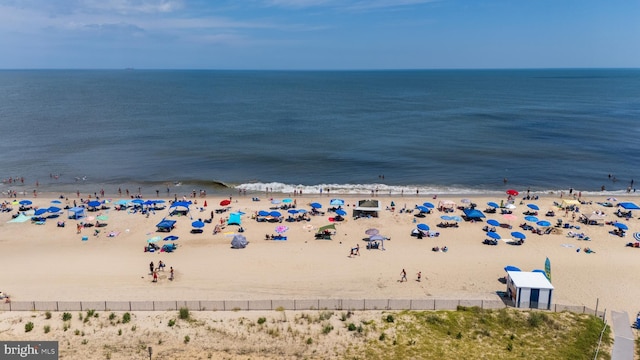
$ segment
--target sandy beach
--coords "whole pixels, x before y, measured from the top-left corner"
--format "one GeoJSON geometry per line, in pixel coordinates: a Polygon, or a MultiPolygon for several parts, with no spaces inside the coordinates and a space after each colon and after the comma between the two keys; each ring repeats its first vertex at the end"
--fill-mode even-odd
{"type": "MultiPolygon", "coordinates": [[[[189,216],[170,217],[167,209],[148,215],[114,210],[116,198],[105,195],[111,208],[87,213],[93,223],[96,216],[105,216],[107,225],[95,236],[95,228],[85,228],[77,234],[77,221],[68,219],[65,210],[58,219],[49,219],[42,225],[8,222],[17,211],[2,213],[0,239],[2,250],[0,260],[4,269],[0,290],[10,295],[13,301],[45,300],[49,301],[295,299],[339,298],[352,299],[497,299],[496,292],[506,289],[498,280],[505,275],[504,266],[515,265],[525,271],[544,268],[545,257],[550,258],[555,303],[595,307],[598,300],[600,309],[625,310],[635,315],[640,291],[633,285],[640,266],[637,260],[640,249],[625,247],[626,243],[635,241],[632,234],[640,229],[635,218],[625,220],[613,215],[617,208],[598,205],[608,199],[595,197],[582,198],[592,204],[580,205],[578,215],[604,211],[606,221],[621,221],[629,227],[626,237],[611,235],[612,225],[583,225],[553,204],[562,201],[559,195],[546,194],[534,201],[521,201],[521,195],[515,199],[514,220],[508,220],[499,214],[490,214],[481,222],[460,222],[458,228],[439,228],[442,213],[435,209],[423,218],[415,218],[416,212],[400,212],[428,201],[437,205],[440,200],[451,200],[462,207],[461,198],[467,198],[483,211],[489,201],[506,203],[507,197],[465,196],[448,198],[385,196],[375,197],[383,207],[378,218],[351,218],[351,209],[361,197],[345,196],[346,221],[335,222],[336,232],[331,240],[314,240],[315,229],[330,224],[331,213],[310,217],[311,221],[272,223],[252,220],[253,213],[276,206],[263,194],[260,201],[252,201],[252,195],[233,196],[227,212],[214,215],[213,223],[205,225],[202,234],[191,234],[193,219],[208,219],[223,198],[197,198],[189,216]],[[528,209],[527,204],[537,204],[540,209],[538,217],[554,224],[559,219],[581,228],[559,230],[547,235],[537,235],[519,228],[528,209]],[[176,227],[170,234],[179,237],[177,250],[172,253],[144,251],[148,238],[170,235],[156,232],[156,224],[164,218],[176,220],[176,227]],[[243,211],[242,226],[249,245],[244,249],[232,249],[229,243],[239,227],[228,226],[213,236],[214,225],[234,211],[243,211]],[[502,238],[497,246],[484,245],[486,219],[495,219],[514,228],[497,228],[502,238]],[[365,229],[374,228],[390,240],[384,242],[385,251],[366,249],[365,229]],[[419,222],[426,224],[440,236],[419,239],[409,235],[419,222]],[[148,267],[150,262],[163,261],[167,266],[159,275],[159,281],[154,284],[148,267]],[[265,234],[274,234],[277,225],[287,225],[286,241],[265,240],[265,234]],[[507,244],[511,231],[520,231],[528,237],[521,247],[507,244]],[[589,241],[568,237],[569,231],[589,236],[589,241]],[[407,270],[409,282],[399,283],[401,269],[407,270]],[[360,244],[360,256],[349,257],[350,249],[360,244]],[[431,251],[434,246],[448,246],[447,253],[431,251]],[[170,267],[175,268],[175,281],[168,281],[170,267]],[[555,209],[555,217],[545,217],[546,210],[555,209]],[[57,220],[64,220],[66,227],[57,227],[57,220]],[[417,272],[422,273],[422,282],[415,281],[417,272]],[[576,252],[590,247],[595,253],[576,252]],[[390,210],[392,200],[396,206],[390,210]]],[[[298,209],[311,210],[310,203],[319,202],[325,212],[333,195],[293,197],[298,209]]],[[[48,207],[60,195],[41,194],[31,199],[34,207],[48,207]]],[[[80,201],[75,194],[69,194],[60,207],[80,201]]],[[[462,215],[457,210],[447,215],[462,215]]]]}
{"type": "MultiPolygon", "coordinates": [[[[635,241],[633,233],[640,230],[637,218],[622,219],[613,214],[619,209],[598,204],[614,200],[603,197],[584,197],[576,217],[553,204],[563,202],[559,195],[545,194],[531,201],[516,197],[511,216],[487,213],[483,221],[459,221],[458,227],[438,228],[443,216],[462,216],[461,209],[447,214],[436,209],[420,218],[415,206],[449,200],[463,207],[475,202],[479,210],[488,209],[487,202],[507,203],[507,196],[479,196],[419,197],[389,196],[370,197],[379,201],[382,209],[377,218],[353,218],[352,211],[361,196],[308,195],[291,197],[297,209],[312,210],[311,203],[321,203],[323,215],[308,216],[310,221],[273,223],[255,221],[255,214],[284,204],[273,204],[269,195],[252,200],[257,195],[233,196],[228,206],[219,206],[224,197],[195,197],[188,216],[169,216],[169,206],[149,215],[114,209],[119,198],[105,195],[107,209],[90,212],[81,221],[68,219],[68,211],[39,225],[30,221],[10,222],[19,205],[7,205],[14,210],[0,214],[0,262],[3,267],[0,288],[14,302],[31,301],[149,301],[356,299],[438,299],[499,300],[498,292],[507,290],[500,279],[505,276],[504,266],[513,265],[525,271],[544,268],[545,258],[550,258],[555,304],[586,306],[592,309],[627,311],[632,318],[636,313],[640,291],[635,285],[640,249],[624,246],[635,241]],[[240,227],[229,225],[213,235],[214,225],[237,211],[245,213],[241,217],[243,232],[250,244],[244,249],[232,249],[229,243],[240,227]],[[550,234],[539,235],[520,228],[519,224],[533,224],[534,228],[547,229],[523,219],[530,203],[539,206],[538,218],[552,223],[550,234]],[[145,252],[150,237],[176,235],[177,249],[173,252],[145,252]],[[496,246],[482,244],[488,237],[483,229],[491,218],[505,225],[495,228],[502,238],[496,246]],[[345,221],[331,222],[330,200],[337,197],[344,199],[345,221]],[[365,231],[375,227],[385,239],[382,249],[368,250],[365,231]],[[316,229],[334,223],[336,231],[331,240],[315,240],[316,229]],[[580,215],[605,214],[600,226],[578,223],[580,215]],[[177,221],[172,233],[157,232],[156,224],[165,218],[177,221]],[[426,224],[438,237],[411,237],[418,224],[426,224]],[[628,226],[625,238],[610,233],[616,227],[604,223],[618,220],[628,226]],[[192,221],[209,219],[213,210],[215,219],[205,225],[201,234],[192,233],[192,221]],[[161,261],[167,265],[154,283],[148,264],[161,261]],[[286,240],[265,240],[266,235],[276,235],[277,226],[286,226],[286,240]],[[513,230],[527,235],[523,245],[510,245],[513,230]],[[95,224],[96,220],[106,224],[97,234],[95,226],[77,230],[79,222],[95,224]],[[580,228],[554,228],[558,220],[580,228]],[[359,255],[351,255],[351,249],[359,245],[359,255]],[[572,233],[581,234],[589,240],[568,236],[572,233]],[[409,281],[400,282],[403,268],[409,281]],[[170,281],[169,268],[173,267],[175,279],[170,281]],[[548,210],[555,210],[555,216],[545,216],[548,210]],[[432,251],[435,246],[449,251],[432,251]],[[585,253],[587,246],[595,252],[585,253]],[[224,214],[215,212],[226,207],[224,214]]],[[[106,319],[106,313],[88,323],[77,318],[83,314],[74,312],[74,319],[66,325],[77,330],[67,332],[60,321],[47,320],[44,314],[10,311],[1,313],[0,340],[61,340],[62,352],[67,358],[114,358],[146,358],[145,344],[156,344],[158,358],[201,356],[204,348],[210,356],[233,359],[252,354],[272,358],[318,357],[316,351],[326,348],[336,355],[353,344],[336,331],[332,337],[321,336],[328,321],[315,321],[312,328],[299,320],[319,315],[296,312],[262,311],[196,312],[194,322],[173,328],[165,325],[176,316],[175,312],[134,312],[132,328],[106,319]],[[43,336],[42,330],[25,333],[23,322],[35,320],[37,329],[53,323],[52,332],[43,336]],[[269,345],[269,332],[292,332],[293,339],[269,345]],[[264,315],[269,325],[261,336],[250,329],[264,315]],[[315,338],[314,347],[302,345],[307,337],[315,338]],[[194,342],[187,348],[184,336],[194,336],[194,342]],[[295,318],[295,329],[281,318],[295,318]],[[253,340],[249,343],[235,341],[237,336],[253,340]],[[123,328],[129,336],[121,338],[123,328]]],[[[81,199],[75,194],[41,194],[31,199],[33,207],[70,206],[81,199]]],[[[358,315],[365,322],[380,318],[381,313],[365,311],[358,315]]],[[[341,315],[331,317],[337,329],[342,328],[341,315]]],[[[616,202],[634,201],[634,196],[616,198],[616,202]]],[[[280,194],[272,199],[281,200],[289,196],[280,194]]],[[[159,240],[160,246],[171,242],[159,240]]],[[[287,217],[287,210],[278,210],[287,217]]]]}

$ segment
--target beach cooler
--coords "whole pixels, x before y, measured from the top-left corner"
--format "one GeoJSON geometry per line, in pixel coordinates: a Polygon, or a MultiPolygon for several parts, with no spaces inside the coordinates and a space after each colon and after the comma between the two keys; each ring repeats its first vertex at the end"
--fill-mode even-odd
{"type": "Polygon", "coordinates": [[[88,241],[88,236],[82,236],[82,241],[88,241]]]}

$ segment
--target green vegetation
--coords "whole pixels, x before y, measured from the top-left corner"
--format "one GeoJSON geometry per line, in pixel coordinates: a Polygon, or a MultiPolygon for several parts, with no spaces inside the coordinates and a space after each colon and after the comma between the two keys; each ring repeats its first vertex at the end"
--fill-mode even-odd
{"type": "Polygon", "coordinates": [[[123,314],[122,319],[122,323],[124,324],[130,322],[131,318],[131,314],[128,312],[127,312],[123,314]]]}
{"type": "MultiPolygon", "coordinates": [[[[456,358],[478,358],[478,354],[482,354],[482,358],[501,359],[593,359],[604,324],[600,318],[584,314],[576,314],[568,312],[552,313],[537,311],[522,311],[510,309],[492,310],[485,310],[475,307],[459,307],[457,311],[435,311],[415,312],[407,311],[384,315],[382,324],[375,335],[378,341],[368,341],[362,350],[350,349],[349,354],[361,353],[354,358],[360,359],[406,359],[410,358],[431,359],[456,358]]],[[[609,359],[608,348],[611,343],[610,331],[607,326],[597,359],[609,359]]]]}
{"type": "Polygon", "coordinates": [[[258,317],[257,323],[260,325],[264,324],[266,322],[266,318],[264,317],[260,317],[259,319],[258,317]]]}
{"type": "Polygon", "coordinates": [[[188,320],[190,317],[190,313],[188,308],[184,307],[181,307],[179,311],[179,318],[183,320],[188,320]]]}
{"type": "Polygon", "coordinates": [[[25,332],[29,332],[33,330],[34,326],[34,323],[33,322],[29,322],[25,324],[25,332]]]}
{"type": "Polygon", "coordinates": [[[47,319],[51,319],[52,315],[50,311],[46,311],[45,314],[45,318],[47,319]]]}
{"type": "Polygon", "coordinates": [[[45,325],[44,328],[44,333],[49,333],[51,329],[51,327],[49,325],[45,325]]]}
{"type": "Polygon", "coordinates": [[[68,321],[72,319],[72,314],[67,312],[64,312],[62,316],[62,320],[64,321],[68,321]]]}
{"type": "Polygon", "coordinates": [[[324,335],[328,334],[332,331],[334,327],[332,325],[328,324],[324,326],[323,325],[322,332],[324,335]]]}

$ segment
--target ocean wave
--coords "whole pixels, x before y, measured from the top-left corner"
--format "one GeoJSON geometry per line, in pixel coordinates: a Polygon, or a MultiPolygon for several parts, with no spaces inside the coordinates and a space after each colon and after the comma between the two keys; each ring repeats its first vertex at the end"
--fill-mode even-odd
{"type": "MultiPolygon", "coordinates": [[[[505,194],[505,190],[459,187],[453,186],[431,185],[421,185],[403,186],[389,185],[380,183],[374,184],[321,184],[315,185],[289,184],[278,182],[273,182],[265,183],[257,182],[255,183],[246,183],[235,186],[236,189],[254,193],[264,192],[289,194],[293,194],[294,190],[303,194],[322,194],[369,195],[373,194],[384,195],[426,195],[492,195],[501,196],[505,194]]],[[[620,196],[634,194],[629,193],[625,190],[617,190],[615,191],[581,191],[582,196],[620,196]]],[[[569,195],[569,189],[544,189],[540,190],[532,190],[530,194],[539,195],[553,194],[559,196],[561,192],[565,195],[569,195]]],[[[522,193],[526,193],[526,189],[518,189],[522,193]]],[[[579,190],[575,190],[573,194],[578,194],[579,190]]]]}

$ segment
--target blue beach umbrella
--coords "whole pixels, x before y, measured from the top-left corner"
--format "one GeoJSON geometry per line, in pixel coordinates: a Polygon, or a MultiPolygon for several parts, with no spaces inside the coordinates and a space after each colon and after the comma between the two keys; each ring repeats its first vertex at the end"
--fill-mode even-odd
{"type": "Polygon", "coordinates": [[[428,225],[421,223],[417,225],[417,229],[425,231],[429,231],[430,229],[428,225]]]}
{"type": "Polygon", "coordinates": [[[282,203],[291,203],[293,200],[290,198],[284,198],[282,201],[282,203]]]}
{"type": "Polygon", "coordinates": [[[310,206],[315,209],[323,208],[321,207],[323,206],[319,203],[316,202],[312,203],[311,202],[310,206]]]}
{"type": "Polygon", "coordinates": [[[421,213],[425,213],[429,212],[429,209],[427,207],[423,206],[417,206],[417,208],[421,213]]]}
{"type": "Polygon", "coordinates": [[[500,226],[500,222],[494,219],[489,219],[488,221],[487,219],[487,224],[491,225],[492,226],[500,226]]]}
{"type": "Polygon", "coordinates": [[[614,222],[612,225],[616,227],[621,230],[628,230],[628,226],[622,223],[618,222],[614,222]]]}
{"type": "Polygon", "coordinates": [[[94,208],[99,206],[102,204],[98,201],[91,201],[86,204],[90,207],[94,207],[94,208]]]}
{"type": "Polygon", "coordinates": [[[293,214],[297,214],[299,211],[296,209],[290,209],[289,208],[288,213],[293,214]]]}
{"type": "Polygon", "coordinates": [[[117,205],[127,205],[128,203],[128,201],[126,200],[119,200],[114,203],[117,205]]]}
{"type": "Polygon", "coordinates": [[[32,203],[32,201],[28,200],[21,200],[19,203],[19,205],[31,205],[32,203]]]}
{"type": "Polygon", "coordinates": [[[424,202],[423,205],[425,207],[431,209],[435,208],[435,207],[432,203],[428,202],[424,202]]]}
{"type": "Polygon", "coordinates": [[[551,223],[548,221],[546,220],[542,220],[535,223],[539,226],[546,227],[551,226],[551,223]]]}
{"type": "Polygon", "coordinates": [[[500,207],[497,203],[493,202],[488,202],[487,205],[494,208],[498,208],[500,207]]]}
{"type": "Polygon", "coordinates": [[[270,201],[272,202],[270,203],[275,204],[279,204],[280,202],[280,200],[274,199],[270,201]]]}
{"type": "Polygon", "coordinates": [[[527,208],[528,207],[531,209],[538,211],[539,209],[539,207],[535,204],[527,204],[527,208]]]}
{"type": "Polygon", "coordinates": [[[308,210],[302,209],[298,209],[298,213],[306,213],[307,211],[308,210]]]}
{"type": "Polygon", "coordinates": [[[450,220],[454,221],[459,222],[463,220],[460,216],[450,216],[450,220]]]}
{"type": "Polygon", "coordinates": [[[476,209],[466,209],[462,212],[469,218],[476,219],[487,217],[482,212],[476,209]]]}
{"type": "Polygon", "coordinates": [[[52,206],[48,208],[47,211],[51,213],[57,213],[61,211],[61,209],[57,207],[52,206]]]}
{"type": "Polygon", "coordinates": [[[499,240],[500,238],[501,240],[501,236],[498,233],[494,232],[486,232],[487,236],[493,239],[499,240]]]}
{"type": "Polygon", "coordinates": [[[525,216],[524,218],[525,220],[530,222],[534,222],[534,223],[539,221],[537,217],[533,216],[525,216]]]}
{"type": "Polygon", "coordinates": [[[61,201],[59,200],[52,200],[51,203],[54,204],[61,204],[61,201]]]}
{"type": "Polygon", "coordinates": [[[347,214],[346,211],[345,211],[341,209],[338,209],[334,212],[337,214],[341,216],[345,216],[347,214]]]}
{"type": "Polygon", "coordinates": [[[203,228],[205,225],[205,223],[199,220],[195,220],[197,221],[192,222],[192,227],[197,228],[203,228]]]}
{"type": "Polygon", "coordinates": [[[262,210],[261,209],[258,213],[259,216],[269,216],[269,212],[262,210]]]}
{"type": "Polygon", "coordinates": [[[144,203],[144,200],[140,199],[135,199],[130,201],[135,204],[139,204],[139,205],[144,203]]]}
{"type": "Polygon", "coordinates": [[[443,220],[448,221],[452,220],[452,217],[447,215],[442,215],[440,218],[443,220]]]}
{"type": "Polygon", "coordinates": [[[35,209],[34,215],[38,216],[43,214],[47,212],[49,210],[46,208],[40,208],[36,210],[35,209]]]}
{"type": "Polygon", "coordinates": [[[280,212],[276,211],[273,211],[269,212],[269,215],[273,217],[280,217],[283,215],[280,212]]]}
{"type": "Polygon", "coordinates": [[[521,271],[520,268],[519,268],[515,266],[507,265],[509,266],[505,266],[504,270],[507,271],[521,271]]]}
{"type": "Polygon", "coordinates": [[[344,204],[344,200],[340,199],[333,199],[330,201],[330,205],[335,206],[343,206],[344,204]]]}
{"type": "Polygon", "coordinates": [[[177,236],[171,235],[166,237],[162,240],[167,241],[174,241],[179,239],[179,237],[177,236]]]}
{"type": "Polygon", "coordinates": [[[513,238],[519,239],[523,239],[522,240],[526,239],[526,235],[520,232],[515,231],[510,233],[513,238]]]}

